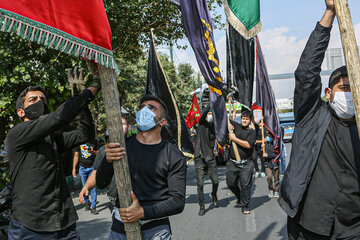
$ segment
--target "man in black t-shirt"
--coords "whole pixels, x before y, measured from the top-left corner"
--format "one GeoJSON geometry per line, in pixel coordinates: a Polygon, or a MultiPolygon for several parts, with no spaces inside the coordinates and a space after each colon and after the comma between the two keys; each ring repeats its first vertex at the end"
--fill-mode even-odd
{"type": "MultiPolygon", "coordinates": [[[[101,163],[105,158],[105,145],[101,146],[103,147],[100,147],[96,156],[94,162],[92,166],[93,170],[91,174],[86,181],[86,182],[79,194],[79,199],[80,203],[85,204],[86,204],[85,199],[89,194],[90,191],[95,188],[96,184],[96,173],[101,163]]],[[[114,177],[113,177],[110,184],[108,186],[106,190],[107,195],[109,199],[109,208],[112,213],[114,211],[113,210],[117,196],[117,192],[116,185],[114,177]]],[[[122,117],[122,125],[124,136],[128,136],[129,124],[127,120],[123,115],[122,117]]],[[[106,135],[105,134],[105,138],[110,136],[106,135]]]]}
{"type": "MultiPolygon", "coordinates": [[[[128,223],[140,221],[143,240],[152,239],[171,239],[171,233],[170,224],[168,216],[177,214],[183,211],[185,205],[186,169],[186,159],[179,149],[165,140],[161,136],[161,129],[167,124],[166,115],[166,104],[160,99],[151,95],[146,95],[141,99],[139,110],[136,116],[137,126],[139,130],[137,134],[126,140],[126,147],[132,187],[134,192],[131,194],[133,201],[132,205],[126,208],[120,208],[119,200],[117,199],[114,209],[118,208],[120,210],[114,212],[113,222],[109,239],[125,239],[125,234],[124,223],[128,223]]],[[[105,146],[106,161],[102,161],[96,175],[96,183],[99,188],[104,188],[108,186],[111,181],[114,171],[112,162],[121,160],[125,154],[125,149],[121,147],[119,143],[110,143],[105,146]]]]}
{"type": "MultiPolygon", "coordinates": [[[[95,138],[93,140],[85,143],[79,146],[76,150],[74,154],[73,164],[73,168],[72,173],[75,178],[76,176],[76,167],[79,161],[79,174],[82,182],[82,186],[84,186],[87,180],[91,174],[94,168],[92,166],[94,162],[95,158],[97,154],[98,144],[95,138]]],[[[84,201],[85,199],[85,210],[90,210],[92,214],[99,214],[96,210],[97,192],[96,187],[90,191],[91,199],[91,203],[88,196],[85,196],[84,201]]]]}
{"type": "Polygon", "coordinates": [[[253,174],[254,164],[252,160],[253,146],[256,140],[256,135],[255,130],[249,127],[251,121],[252,115],[251,111],[247,110],[242,112],[241,119],[241,124],[240,124],[232,120],[229,128],[234,130],[234,133],[229,133],[229,139],[236,143],[241,160],[237,162],[232,144],[230,150],[230,159],[227,163],[227,170],[226,179],[227,185],[237,198],[237,206],[242,208],[242,211],[245,215],[250,213],[249,209],[250,195],[252,184],[252,178],[253,174]],[[240,183],[241,189],[239,188],[238,183],[240,183]]]}

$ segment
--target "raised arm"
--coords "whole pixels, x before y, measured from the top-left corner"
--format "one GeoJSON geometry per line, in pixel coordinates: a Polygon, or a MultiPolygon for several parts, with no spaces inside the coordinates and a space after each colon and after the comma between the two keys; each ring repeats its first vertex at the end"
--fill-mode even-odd
{"type": "Polygon", "coordinates": [[[61,105],[53,112],[49,114],[44,115],[35,120],[24,122],[18,125],[12,129],[8,136],[14,146],[11,147],[18,149],[26,148],[26,147],[35,143],[42,139],[48,135],[60,129],[64,126],[71,122],[84,108],[94,97],[97,91],[96,88],[92,88],[84,90],[81,94],[75,96],[61,105]]]}
{"type": "MultiPolygon", "coordinates": [[[[54,135],[61,151],[72,148],[81,144],[87,141],[92,141],[95,137],[95,127],[90,111],[86,105],[80,115],[80,119],[78,128],[75,130],[68,132],[59,132],[55,134],[54,135]]],[[[96,155],[95,151],[91,153],[95,155],[96,155]]]]}
{"type": "Polygon", "coordinates": [[[330,38],[330,34],[331,28],[335,15],[333,0],[327,0],[326,2],[327,6],[324,14],[320,22],[316,26],[309,39],[301,56],[298,67],[295,72],[295,79],[294,106],[295,120],[298,124],[305,116],[305,115],[312,111],[316,111],[321,105],[321,76],[320,78],[321,67],[330,38]]]}

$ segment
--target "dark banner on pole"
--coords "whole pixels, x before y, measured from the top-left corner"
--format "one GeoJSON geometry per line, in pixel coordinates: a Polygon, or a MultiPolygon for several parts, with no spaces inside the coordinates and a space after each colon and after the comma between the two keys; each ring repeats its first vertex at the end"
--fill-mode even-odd
{"type": "Polygon", "coordinates": [[[215,44],[212,21],[206,0],[181,0],[181,8],[183,25],[187,36],[195,54],[201,72],[209,87],[210,93],[209,100],[214,118],[215,134],[219,144],[223,146],[227,139],[227,118],[223,86],[223,80],[221,76],[219,65],[219,59],[215,44]]]}
{"type": "Polygon", "coordinates": [[[246,39],[237,31],[229,24],[227,24],[227,39],[226,43],[227,57],[227,85],[228,89],[235,90],[234,98],[243,105],[250,107],[252,103],[253,91],[254,74],[255,54],[255,42],[253,38],[248,40],[246,39]]]}
{"type": "Polygon", "coordinates": [[[147,78],[145,90],[145,94],[151,94],[156,96],[163,100],[167,105],[168,112],[168,116],[167,118],[168,124],[163,128],[161,133],[162,137],[176,146],[182,151],[184,155],[189,157],[193,157],[193,146],[191,142],[189,132],[182,114],[180,109],[177,104],[169,84],[167,80],[160,61],[156,51],[153,36],[150,43],[148,62],[147,78]]]}
{"type": "Polygon", "coordinates": [[[265,128],[273,135],[274,139],[274,149],[278,154],[274,161],[278,161],[280,156],[281,148],[281,130],[280,125],[275,98],[270,82],[262,51],[260,45],[259,39],[260,38],[256,37],[256,51],[257,55],[256,76],[256,105],[263,109],[264,121],[265,128]]]}

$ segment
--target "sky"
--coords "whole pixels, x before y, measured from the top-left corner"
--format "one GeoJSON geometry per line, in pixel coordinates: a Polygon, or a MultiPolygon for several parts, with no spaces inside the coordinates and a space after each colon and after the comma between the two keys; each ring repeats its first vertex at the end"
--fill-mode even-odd
{"type": "MultiPolygon", "coordinates": [[[[297,66],[301,54],[304,48],[308,38],[318,21],[320,21],[325,9],[325,0],[260,0],[261,18],[263,29],[259,36],[260,42],[264,55],[267,68],[269,74],[274,74],[293,73],[297,66]]],[[[184,63],[190,63],[196,71],[200,71],[191,47],[186,39],[178,41],[180,44],[189,46],[184,50],[174,49],[175,55],[174,59],[175,64],[184,63]]],[[[220,69],[224,74],[226,71],[226,35],[225,30],[215,30],[214,34],[216,45],[220,60],[220,69]]],[[[360,0],[348,0],[358,46],[360,39],[360,0]]],[[[292,97],[293,89],[293,85],[288,81],[284,81],[284,85],[279,82],[275,84],[272,83],[275,95],[282,95],[281,98],[286,97],[292,97]]],[[[341,47],[341,42],[337,20],[335,19],[332,30],[329,48],[334,48],[341,47]]],[[[225,22],[226,18],[223,13],[223,9],[219,7],[216,11],[222,15],[222,21],[225,22]]],[[[323,65],[323,70],[327,70],[325,65],[323,65]]],[[[160,50],[169,53],[165,49],[160,50]]]]}

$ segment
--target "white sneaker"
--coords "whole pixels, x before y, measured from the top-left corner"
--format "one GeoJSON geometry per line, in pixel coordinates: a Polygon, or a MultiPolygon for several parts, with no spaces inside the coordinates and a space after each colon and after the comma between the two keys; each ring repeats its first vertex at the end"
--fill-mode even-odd
{"type": "Polygon", "coordinates": [[[274,192],[273,197],[275,198],[279,198],[279,193],[278,192],[274,192]]]}
{"type": "Polygon", "coordinates": [[[261,178],[265,178],[265,173],[263,172],[261,172],[260,175],[261,178]]]}
{"type": "Polygon", "coordinates": [[[269,198],[273,198],[274,196],[274,194],[272,190],[269,190],[268,196],[269,198]]]}
{"type": "Polygon", "coordinates": [[[255,173],[255,178],[259,178],[260,177],[260,173],[258,172],[255,173]]]}

